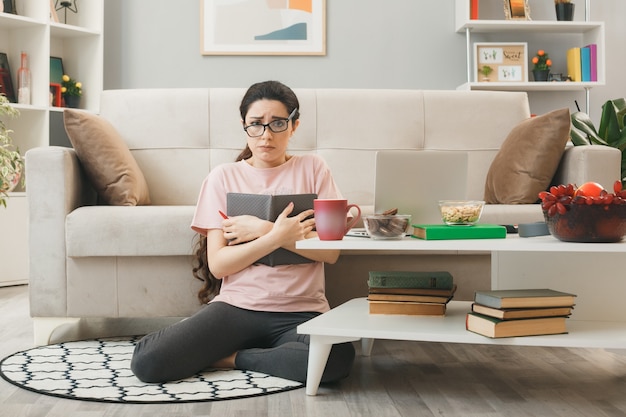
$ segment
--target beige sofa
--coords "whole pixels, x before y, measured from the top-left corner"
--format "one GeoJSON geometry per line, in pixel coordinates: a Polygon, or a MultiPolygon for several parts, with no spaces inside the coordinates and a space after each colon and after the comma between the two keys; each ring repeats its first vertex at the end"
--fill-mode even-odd
{"type": "MultiPolygon", "coordinates": [[[[26,174],[30,216],[30,280],[31,314],[35,320],[35,343],[44,345],[58,325],[78,318],[118,318],[187,317],[200,307],[195,295],[200,283],[191,276],[193,235],[189,227],[200,184],[211,168],[234,159],[246,141],[239,121],[238,106],[245,89],[200,89],[113,90],[102,93],[100,116],[111,122],[126,142],[146,179],[152,202],[151,206],[99,206],[73,149],[58,147],[37,148],[28,152],[26,174]]],[[[511,128],[530,116],[527,94],[518,92],[314,89],[296,89],[301,103],[301,126],[290,145],[292,153],[316,152],[328,162],[345,197],[371,213],[374,199],[374,157],[378,149],[466,151],[468,156],[467,182],[467,198],[482,199],[488,167],[511,128]]],[[[379,269],[449,270],[459,285],[457,299],[471,299],[475,290],[489,288],[490,266],[488,253],[446,254],[431,252],[420,255],[343,254],[336,265],[327,265],[327,292],[331,306],[366,293],[367,270],[379,269]]],[[[619,150],[596,146],[568,148],[561,164],[558,180],[580,183],[592,178],[608,187],[619,175],[619,150]]],[[[537,204],[489,205],[484,212],[483,222],[510,224],[543,220],[537,204]]]]}

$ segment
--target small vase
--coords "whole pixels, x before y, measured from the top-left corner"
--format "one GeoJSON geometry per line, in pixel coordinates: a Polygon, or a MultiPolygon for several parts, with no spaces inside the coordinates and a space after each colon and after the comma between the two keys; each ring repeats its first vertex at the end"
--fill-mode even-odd
{"type": "Polygon", "coordinates": [[[559,3],[555,5],[557,21],[572,21],[574,16],[574,9],[575,5],[572,3],[559,3]]]}
{"type": "Polygon", "coordinates": [[[534,81],[541,82],[549,81],[548,80],[549,74],[549,70],[535,70],[531,71],[533,72],[534,81]]]}
{"type": "Polygon", "coordinates": [[[66,107],[71,108],[78,108],[80,104],[80,101],[81,97],[75,96],[67,96],[64,98],[66,107]]]}

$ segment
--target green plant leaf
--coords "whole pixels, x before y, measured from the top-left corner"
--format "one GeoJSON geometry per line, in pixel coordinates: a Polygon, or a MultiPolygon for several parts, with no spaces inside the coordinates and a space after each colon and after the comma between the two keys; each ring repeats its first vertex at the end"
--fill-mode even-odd
{"type": "Polygon", "coordinates": [[[619,126],[620,125],[617,114],[618,110],[612,100],[608,100],[602,107],[603,111],[602,112],[600,124],[598,131],[599,136],[602,138],[611,146],[619,141],[621,130],[619,126]]]}
{"type": "Polygon", "coordinates": [[[604,139],[600,137],[600,136],[596,130],[590,117],[586,113],[580,112],[576,112],[571,115],[571,120],[574,127],[582,132],[586,137],[589,143],[592,143],[604,145],[608,145],[604,139]]]}
{"type": "Polygon", "coordinates": [[[591,145],[591,143],[587,138],[586,136],[581,133],[578,130],[572,129],[570,131],[570,139],[572,143],[576,146],[583,145],[591,145]]]}

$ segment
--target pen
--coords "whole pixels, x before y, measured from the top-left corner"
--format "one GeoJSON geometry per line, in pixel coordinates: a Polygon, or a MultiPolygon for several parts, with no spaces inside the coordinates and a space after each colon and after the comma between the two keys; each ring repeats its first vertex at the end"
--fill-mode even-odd
{"type": "Polygon", "coordinates": [[[228,219],[229,217],[224,213],[220,210],[218,210],[219,214],[221,215],[223,219],[228,219]]]}

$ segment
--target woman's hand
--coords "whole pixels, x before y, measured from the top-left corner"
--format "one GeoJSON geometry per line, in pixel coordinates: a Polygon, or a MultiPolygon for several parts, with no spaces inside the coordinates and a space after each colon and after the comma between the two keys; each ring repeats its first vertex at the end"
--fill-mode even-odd
{"type": "Polygon", "coordinates": [[[297,240],[301,240],[306,238],[308,234],[312,231],[315,224],[314,218],[306,219],[314,214],[312,209],[306,210],[292,217],[287,217],[292,213],[294,206],[291,202],[279,215],[274,223],[270,233],[273,237],[277,239],[278,244],[282,247],[294,245],[297,240]]]}
{"type": "Polygon", "coordinates": [[[229,245],[234,245],[251,241],[256,239],[268,233],[272,228],[272,223],[258,218],[258,217],[247,215],[233,216],[223,221],[223,237],[227,240],[229,245]]]}

